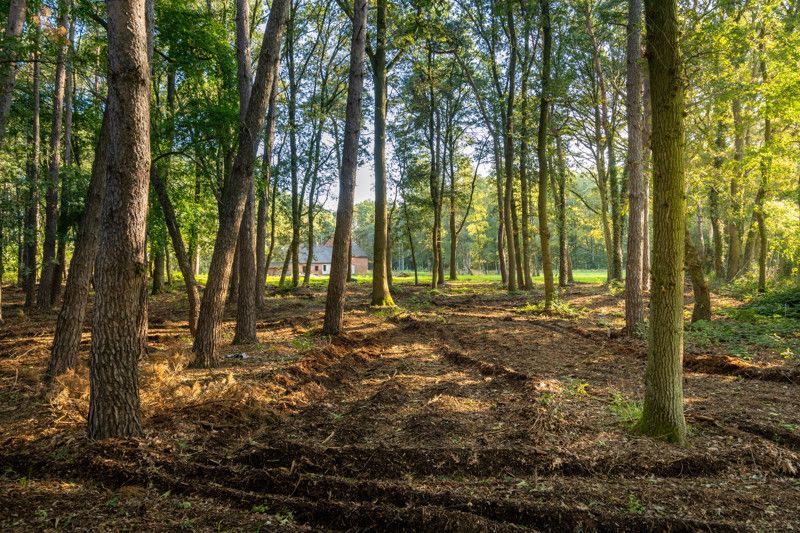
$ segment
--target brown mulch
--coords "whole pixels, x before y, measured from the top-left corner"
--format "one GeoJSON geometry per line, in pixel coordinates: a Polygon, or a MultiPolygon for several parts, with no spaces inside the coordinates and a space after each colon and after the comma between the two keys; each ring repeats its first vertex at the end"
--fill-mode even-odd
{"type": "Polygon", "coordinates": [[[800,528],[800,387],[797,368],[774,353],[751,363],[720,352],[685,356],[685,396],[690,435],[687,447],[676,447],[633,434],[615,412],[643,396],[644,342],[620,336],[622,301],[599,286],[580,285],[569,289],[562,299],[585,312],[574,318],[523,313],[519,308],[540,298],[537,293],[509,297],[499,287],[471,292],[469,284],[452,283],[436,292],[403,284],[397,299],[401,309],[395,312],[370,310],[366,285],[351,285],[345,335],[333,340],[319,334],[325,294],[317,287],[296,294],[275,292],[259,315],[259,344],[232,347],[233,313],[229,312],[222,333],[223,353],[247,352],[247,359],[226,359],[220,368],[207,371],[189,369],[191,339],[183,321],[187,304],[179,291],[151,298],[148,358],[141,364],[141,397],[146,437],[137,440],[90,442],[83,436],[88,403],[88,327],[85,333],[81,366],[48,389],[41,383],[56,313],[22,313],[20,292],[4,289],[4,323],[0,338],[0,530],[186,530],[243,531],[270,530],[428,530],[473,531],[560,530],[605,531],[787,530],[800,528]]]}

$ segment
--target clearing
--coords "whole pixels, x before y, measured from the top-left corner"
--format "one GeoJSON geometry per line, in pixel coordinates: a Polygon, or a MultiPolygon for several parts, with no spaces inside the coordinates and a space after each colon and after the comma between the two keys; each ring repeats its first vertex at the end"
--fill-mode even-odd
{"type": "MultiPolygon", "coordinates": [[[[140,385],[146,438],[136,441],[89,442],[84,435],[88,401],[88,328],[84,336],[82,366],[48,391],[40,381],[49,353],[55,314],[23,316],[19,291],[4,291],[6,324],[0,334],[0,523],[2,530],[368,530],[706,530],[783,530],[800,528],[800,369],[781,343],[798,343],[796,331],[763,343],[737,337],[734,347],[711,326],[691,331],[687,341],[685,385],[689,443],[685,449],[635,435],[630,429],[640,410],[646,354],[644,341],[620,337],[623,298],[599,284],[581,283],[567,289],[554,316],[538,313],[539,292],[511,297],[496,282],[474,279],[433,291],[407,283],[398,284],[398,310],[370,310],[367,283],[350,285],[346,335],[334,341],[320,335],[325,287],[271,295],[258,318],[258,345],[232,346],[233,310],[228,311],[223,334],[223,354],[234,355],[213,371],[185,369],[191,355],[184,296],[177,292],[151,297],[148,359],[142,362],[140,385]]],[[[715,296],[715,306],[735,308],[740,302],[715,296]]],[[[735,329],[736,322],[728,316],[714,316],[735,329]]]]}

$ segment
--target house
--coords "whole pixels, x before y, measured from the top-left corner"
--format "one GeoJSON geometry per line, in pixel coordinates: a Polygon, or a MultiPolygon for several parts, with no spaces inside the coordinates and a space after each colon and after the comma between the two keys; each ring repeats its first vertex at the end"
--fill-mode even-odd
{"type": "MultiPolygon", "coordinates": [[[[333,238],[324,244],[314,246],[311,267],[311,275],[318,276],[328,276],[330,272],[333,248],[333,238]]],[[[368,273],[368,258],[366,253],[353,241],[351,251],[352,255],[351,260],[351,273],[355,275],[363,275],[368,273]]],[[[307,258],[307,248],[301,245],[299,252],[300,274],[304,276],[307,258]]],[[[280,276],[283,267],[283,263],[277,262],[272,262],[269,266],[268,275],[273,276],[280,276]]],[[[291,270],[291,266],[289,266],[289,273],[291,270]]]]}

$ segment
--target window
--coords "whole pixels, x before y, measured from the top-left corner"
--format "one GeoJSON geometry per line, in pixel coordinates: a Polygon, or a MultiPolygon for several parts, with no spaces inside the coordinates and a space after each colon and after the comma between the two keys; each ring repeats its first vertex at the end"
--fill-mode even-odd
{"type": "Polygon", "coordinates": [[[319,271],[319,265],[314,265],[314,271],[317,272],[319,271]]]}
{"type": "Polygon", "coordinates": [[[329,266],[328,264],[324,264],[323,267],[323,273],[327,274],[329,271],[329,266]]]}

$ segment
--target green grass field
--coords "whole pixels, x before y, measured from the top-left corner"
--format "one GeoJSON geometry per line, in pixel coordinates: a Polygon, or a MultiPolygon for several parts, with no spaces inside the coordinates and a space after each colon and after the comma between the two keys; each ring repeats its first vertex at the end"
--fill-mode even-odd
{"type": "MultiPolygon", "coordinates": [[[[576,270],[573,272],[575,281],[579,283],[604,283],[606,279],[606,270],[576,270]]],[[[500,283],[501,279],[499,274],[475,274],[471,275],[461,274],[455,283],[479,284],[484,283],[500,283]]],[[[394,272],[394,283],[414,283],[413,271],[394,272]]],[[[328,278],[311,276],[311,286],[326,286],[328,278]]],[[[419,272],[419,284],[429,284],[431,280],[430,272],[419,272]]],[[[355,276],[356,283],[371,283],[372,275],[355,276]]],[[[269,276],[266,284],[277,285],[280,280],[279,276],[269,276]]],[[[207,274],[197,275],[197,281],[203,285],[207,282],[207,274]]],[[[534,283],[543,284],[543,275],[533,277],[534,283]]],[[[173,274],[175,282],[182,282],[181,273],[177,272],[173,274]]]]}

